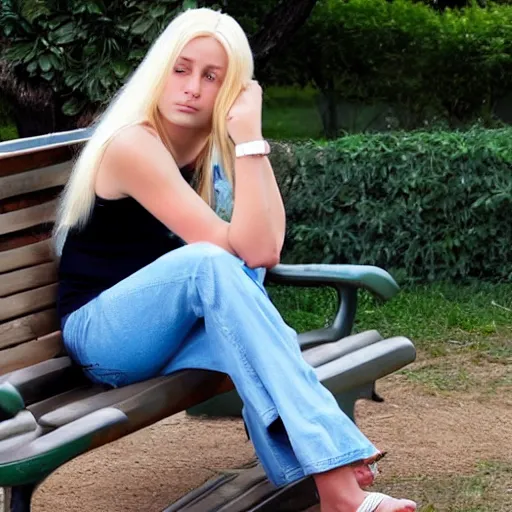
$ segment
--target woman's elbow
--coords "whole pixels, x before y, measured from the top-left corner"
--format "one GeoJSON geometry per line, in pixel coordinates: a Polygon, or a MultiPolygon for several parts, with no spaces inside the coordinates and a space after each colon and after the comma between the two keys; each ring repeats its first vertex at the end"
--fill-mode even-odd
{"type": "Polygon", "coordinates": [[[263,250],[253,251],[243,258],[245,262],[248,267],[253,268],[264,267],[268,269],[275,267],[280,262],[280,258],[281,248],[277,246],[263,250]]]}

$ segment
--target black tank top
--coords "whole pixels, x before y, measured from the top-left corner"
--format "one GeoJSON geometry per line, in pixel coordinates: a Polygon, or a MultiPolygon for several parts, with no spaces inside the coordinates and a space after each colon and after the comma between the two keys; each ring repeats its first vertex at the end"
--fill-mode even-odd
{"type": "MultiPolygon", "coordinates": [[[[168,252],[183,246],[184,242],[134,199],[130,197],[114,200],[107,200],[96,196],[91,216],[83,230],[73,229],[69,231],[63,248],[59,266],[57,304],[58,315],[61,321],[68,315],[81,307],[101,293],[168,252]]],[[[185,167],[181,172],[185,179],[191,184],[193,170],[185,167]]]]}

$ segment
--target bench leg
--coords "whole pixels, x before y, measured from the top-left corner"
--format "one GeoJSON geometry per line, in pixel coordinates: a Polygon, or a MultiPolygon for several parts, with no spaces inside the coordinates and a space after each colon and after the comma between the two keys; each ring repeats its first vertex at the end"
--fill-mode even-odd
{"type": "Polygon", "coordinates": [[[32,495],[36,487],[36,484],[28,484],[26,485],[16,486],[9,489],[9,501],[6,501],[7,507],[5,508],[5,512],[30,512],[31,508],[31,503],[32,495]]]}

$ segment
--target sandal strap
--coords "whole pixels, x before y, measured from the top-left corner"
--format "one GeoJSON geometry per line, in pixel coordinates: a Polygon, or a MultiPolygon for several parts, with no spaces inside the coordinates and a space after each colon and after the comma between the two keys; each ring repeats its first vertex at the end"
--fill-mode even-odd
{"type": "Polygon", "coordinates": [[[373,493],[368,493],[366,497],[362,503],[358,508],[356,512],[374,512],[384,499],[389,497],[386,495],[381,493],[371,492],[373,493]]]}

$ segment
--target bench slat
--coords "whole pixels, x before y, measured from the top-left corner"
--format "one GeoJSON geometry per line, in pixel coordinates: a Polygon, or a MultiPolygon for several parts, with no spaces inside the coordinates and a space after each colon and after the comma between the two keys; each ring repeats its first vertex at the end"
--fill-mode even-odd
{"type": "Polygon", "coordinates": [[[46,335],[59,329],[59,323],[56,309],[50,309],[22,317],[12,321],[0,324],[0,350],[7,347],[16,345],[46,335]]]}
{"type": "Polygon", "coordinates": [[[4,321],[28,314],[49,307],[54,306],[56,297],[57,284],[52,284],[37,289],[24,292],[4,298],[0,298],[0,321],[4,321]]]}
{"type": "Polygon", "coordinates": [[[6,374],[21,368],[27,367],[55,357],[62,351],[62,340],[60,331],[58,331],[43,337],[8,349],[1,352],[0,367],[0,375],[6,374]]]}
{"type": "Polygon", "coordinates": [[[47,149],[43,148],[38,151],[30,154],[8,155],[0,155],[0,176],[6,176],[41,168],[63,162],[66,162],[73,158],[73,152],[70,147],[60,147],[47,149]]]}
{"type": "Polygon", "coordinates": [[[4,297],[10,295],[20,292],[40,287],[48,284],[55,283],[57,279],[57,270],[54,263],[50,262],[5,274],[1,276],[0,285],[0,297],[4,297]]]}
{"type": "Polygon", "coordinates": [[[0,178],[0,200],[19,195],[64,185],[71,172],[71,161],[31,171],[0,178]]]}
{"type": "Polygon", "coordinates": [[[52,245],[51,240],[45,240],[43,241],[27,245],[18,248],[0,252],[0,273],[7,272],[41,263],[52,261],[52,245]]]}
{"type": "Polygon", "coordinates": [[[38,225],[53,222],[55,219],[56,211],[58,200],[53,200],[42,204],[11,212],[5,213],[0,215],[0,235],[11,233],[38,225]]]}

